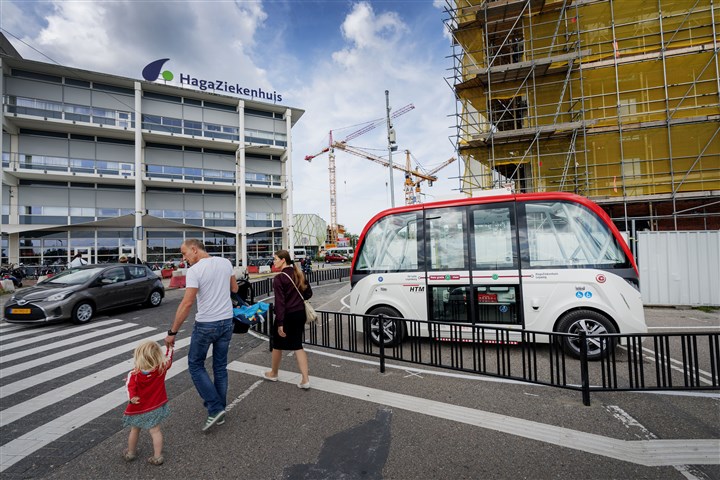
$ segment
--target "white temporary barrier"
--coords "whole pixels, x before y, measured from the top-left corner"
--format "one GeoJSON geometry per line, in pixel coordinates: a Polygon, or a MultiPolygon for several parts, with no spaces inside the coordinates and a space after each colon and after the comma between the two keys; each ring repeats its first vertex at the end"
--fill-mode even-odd
{"type": "Polygon", "coordinates": [[[663,231],[659,232],[638,232],[638,261],[642,298],[645,305],[664,306],[720,306],[720,231],[663,231]]]}

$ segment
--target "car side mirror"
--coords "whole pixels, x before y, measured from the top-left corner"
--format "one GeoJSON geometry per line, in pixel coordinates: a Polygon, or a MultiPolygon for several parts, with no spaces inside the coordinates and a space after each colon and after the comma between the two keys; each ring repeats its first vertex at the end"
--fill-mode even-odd
{"type": "Polygon", "coordinates": [[[108,278],[101,278],[99,281],[100,285],[108,285],[114,283],[112,279],[108,278]]]}

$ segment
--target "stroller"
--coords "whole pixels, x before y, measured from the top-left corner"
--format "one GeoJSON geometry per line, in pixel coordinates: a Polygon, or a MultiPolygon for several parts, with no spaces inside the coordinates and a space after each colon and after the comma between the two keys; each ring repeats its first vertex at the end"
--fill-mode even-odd
{"type": "Polygon", "coordinates": [[[254,295],[251,283],[247,278],[238,280],[238,284],[239,288],[237,293],[231,293],[231,298],[233,305],[233,333],[247,333],[250,327],[263,323],[269,307],[268,303],[262,302],[254,303],[254,295]]]}

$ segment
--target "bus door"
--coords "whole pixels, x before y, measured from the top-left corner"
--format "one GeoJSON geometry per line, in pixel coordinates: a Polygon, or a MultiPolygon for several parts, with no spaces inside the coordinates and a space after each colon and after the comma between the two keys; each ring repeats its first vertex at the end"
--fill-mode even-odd
{"type": "MultiPolygon", "coordinates": [[[[482,326],[521,329],[523,325],[522,294],[522,281],[519,263],[516,213],[514,201],[470,206],[468,214],[469,256],[472,284],[469,290],[472,301],[469,306],[471,322],[482,326]]],[[[484,337],[491,341],[498,341],[506,338],[496,336],[496,330],[487,330],[484,337]]]]}
{"type": "MultiPolygon", "coordinates": [[[[428,320],[433,320],[445,323],[469,323],[472,291],[469,262],[467,227],[467,206],[425,209],[424,224],[425,254],[428,320]]],[[[430,337],[445,339],[454,339],[463,332],[463,327],[451,328],[441,325],[430,324],[430,337]]]]}

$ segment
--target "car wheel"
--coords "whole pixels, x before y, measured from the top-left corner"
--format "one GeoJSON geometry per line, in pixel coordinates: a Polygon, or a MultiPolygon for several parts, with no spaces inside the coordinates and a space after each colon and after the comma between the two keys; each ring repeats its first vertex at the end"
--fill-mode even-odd
{"type": "Polygon", "coordinates": [[[400,313],[393,308],[382,306],[374,309],[367,313],[373,317],[366,317],[367,331],[372,342],[376,345],[380,345],[381,337],[385,347],[398,345],[405,338],[405,323],[399,320],[383,319],[382,324],[378,315],[383,315],[396,318],[401,317],[400,313]]]}
{"type": "Polygon", "coordinates": [[[161,303],[163,299],[162,293],[158,290],[153,290],[148,298],[145,304],[149,307],[158,307],[161,303]]]}
{"type": "Polygon", "coordinates": [[[72,322],[76,324],[81,324],[89,322],[92,318],[94,314],[94,307],[92,303],[86,301],[82,301],[76,305],[73,309],[72,314],[72,322]]]}
{"type": "MultiPolygon", "coordinates": [[[[567,313],[561,317],[558,323],[557,331],[576,336],[568,337],[563,336],[559,340],[564,350],[569,354],[580,359],[580,341],[578,335],[582,331],[589,335],[610,334],[617,333],[617,330],[609,319],[600,313],[590,310],[576,310],[567,313]]],[[[597,360],[606,356],[610,348],[617,344],[617,338],[590,338],[586,340],[588,360],[597,360]]]]}

